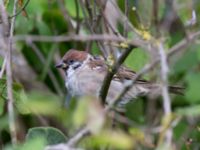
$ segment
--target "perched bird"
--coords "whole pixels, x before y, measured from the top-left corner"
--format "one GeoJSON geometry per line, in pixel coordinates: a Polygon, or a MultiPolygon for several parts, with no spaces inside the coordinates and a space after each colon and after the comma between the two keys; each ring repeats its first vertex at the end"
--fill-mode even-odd
{"type": "MultiPolygon", "coordinates": [[[[96,57],[84,51],[80,51],[72,49],[70,49],[63,57],[60,63],[55,66],[58,68],[62,68],[64,71],[66,76],[65,79],[65,84],[68,91],[72,96],[84,96],[89,95],[94,96],[98,96],[105,76],[108,70],[108,67],[105,61],[100,57],[96,57]]],[[[111,82],[106,100],[107,103],[109,103],[116,99],[122,91],[129,81],[133,79],[136,74],[135,72],[125,67],[121,66],[118,71],[113,78],[111,82]]],[[[146,81],[146,80],[139,79],[127,93],[122,98],[120,102],[122,105],[125,104],[131,100],[136,98],[139,96],[144,96],[150,94],[160,93],[161,88],[159,84],[146,81]]],[[[170,87],[169,90],[174,93],[179,93],[180,90],[175,87],[170,87]]]]}

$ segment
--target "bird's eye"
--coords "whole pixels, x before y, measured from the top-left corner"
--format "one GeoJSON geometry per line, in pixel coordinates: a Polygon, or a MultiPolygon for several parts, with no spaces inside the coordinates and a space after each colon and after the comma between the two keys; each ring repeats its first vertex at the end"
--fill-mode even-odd
{"type": "Polygon", "coordinates": [[[74,63],[75,61],[72,59],[68,61],[69,66],[70,65],[74,63]]]}

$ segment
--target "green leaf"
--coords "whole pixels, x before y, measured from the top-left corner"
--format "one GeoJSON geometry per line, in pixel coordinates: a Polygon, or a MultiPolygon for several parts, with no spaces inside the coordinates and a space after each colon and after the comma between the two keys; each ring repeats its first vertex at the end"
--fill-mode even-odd
{"type": "Polygon", "coordinates": [[[46,144],[44,143],[46,143],[44,138],[42,137],[36,137],[38,138],[28,140],[24,143],[23,144],[15,145],[14,146],[10,145],[10,144],[5,147],[4,150],[44,150],[46,144]]]}
{"type": "Polygon", "coordinates": [[[7,130],[9,126],[8,120],[8,116],[6,115],[1,117],[0,118],[0,131],[4,129],[6,129],[7,130]]]}
{"type": "Polygon", "coordinates": [[[186,76],[186,80],[188,84],[188,89],[186,91],[186,98],[187,98],[189,102],[193,103],[196,102],[200,102],[200,91],[199,93],[200,85],[200,73],[190,73],[186,76]]]}
{"type": "Polygon", "coordinates": [[[29,129],[27,136],[26,135],[26,140],[30,140],[32,139],[39,138],[43,137],[46,141],[48,146],[49,145],[53,145],[66,142],[67,139],[65,135],[59,130],[55,128],[49,127],[37,127],[29,129]]]}
{"type": "Polygon", "coordinates": [[[0,117],[2,115],[4,110],[5,100],[0,97],[0,117]]]}
{"type": "Polygon", "coordinates": [[[125,65],[130,68],[131,68],[136,71],[139,71],[148,61],[148,57],[147,53],[143,52],[145,51],[139,48],[137,48],[133,50],[128,57],[125,62],[125,65]]]}
{"type": "MultiPolygon", "coordinates": [[[[2,79],[0,79],[0,100],[7,100],[7,86],[6,79],[4,78],[2,79]]],[[[14,82],[12,86],[13,86],[13,93],[15,102],[19,101],[20,97],[20,94],[23,90],[23,88],[21,84],[14,82]]]]}
{"type": "Polygon", "coordinates": [[[76,110],[74,113],[73,120],[73,122],[75,126],[79,126],[83,125],[86,121],[88,116],[88,112],[91,101],[92,103],[91,98],[87,97],[82,97],[84,98],[81,98],[78,102],[76,110]]]}
{"type": "Polygon", "coordinates": [[[48,72],[51,68],[50,69],[53,59],[53,58],[55,55],[55,53],[57,49],[56,50],[57,46],[57,44],[56,46],[55,44],[51,46],[53,47],[49,50],[48,57],[45,64],[44,68],[41,74],[41,78],[40,76],[41,80],[44,80],[45,78],[48,74],[48,72]]]}
{"type": "Polygon", "coordinates": [[[42,18],[47,25],[48,25],[51,30],[54,30],[54,32],[62,34],[66,32],[67,32],[67,24],[62,13],[61,13],[59,9],[52,9],[45,11],[42,17],[42,18]]]}
{"type": "Polygon", "coordinates": [[[89,147],[90,146],[94,146],[92,147],[101,146],[106,146],[110,145],[112,148],[121,149],[129,149],[134,146],[135,143],[134,142],[131,137],[131,136],[128,135],[122,132],[118,131],[102,131],[101,133],[92,137],[87,139],[89,147]]]}
{"type": "Polygon", "coordinates": [[[60,107],[59,98],[57,96],[50,93],[33,92],[28,94],[22,93],[21,92],[20,98],[21,96],[21,100],[17,102],[17,107],[20,113],[25,114],[29,114],[31,113],[35,114],[52,115],[57,115],[59,113],[60,107]]]}
{"type": "Polygon", "coordinates": [[[81,97],[83,98],[79,99],[77,107],[75,112],[74,113],[73,117],[73,122],[76,127],[79,127],[83,125],[87,124],[87,127],[91,129],[89,130],[93,133],[99,133],[101,130],[104,124],[105,119],[104,112],[104,111],[100,103],[97,98],[93,97],[81,97]]]}
{"type": "Polygon", "coordinates": [[[173,128],[174,132],[174,138],[177,140],[181,138],[182,138],[182,137],[184,134],[183,130],[184,132],[186,130],[188,126],[186,122],[185,121],[181,121],[176,125],[178,126],[175,126],[174,130],[173,128]]]}
{"type": "Polygon", "coordinates": [[[183,108],[178,108],[176,109],[176,113],[180,115],[191,117],[199,116],[200,114],[200,105],[192,105],[194,106],[190,106],[183,108]]]}
{"type": "MultiPolygon", "coordinates": [[[[75,0],[69,0],[65,2],[65,6],[67,9],[70,15],[75,18],[76,16],[76,7],[75,0]]],[[[83,13],[80,5],[78,1],[79,13],[79,17],[82,18],[83,18],[83,13]]]]}
{"type": "MultiPolygon", "coordinates": [[[[128,14],[130,22],[134,25],[133,26],[139,29],[141,25],[140,18],[140,16],[139,16],[137,8],[138,8],[135,1],[129,0],[128,0],[129,8],[129,14],[128,14]]],[[[122,12],[125,12],[125,1],[123,0],[118,0],[117,3],[118,1],[118,5],[122,12]]]]}
{"type": "Polygon", "coordinates": [[[25,142],[23,145],[19,146],[20,147],[15,150],[43,150],[45,147],[45,143],[46,143],[44,138],[42,137],[39,137],[32,139],[25,142]]]}
{"type": "Polygon", "coordinates": [[[176,73],[183,73],[187,72],[193,68],[197,63],[198,61],[198,56],[197,58],[198,54],[197,55],[198,50],[197,48],[198,48],[195,44],[195,46],[193,46],[190,48],[189,48],[188,52],[185,53],[176,63],[173,68],[176,73]]]}
{"type": "Polygon", "coordinates": [[[134,101],[132,101],[126,105],[126,116],[130,119],[135,121],[139,123],[144,123],[145,119],[144,121],[144,109],[143,111],[144,107],[144,101],[142,99],[138,99],[134,101]]]}

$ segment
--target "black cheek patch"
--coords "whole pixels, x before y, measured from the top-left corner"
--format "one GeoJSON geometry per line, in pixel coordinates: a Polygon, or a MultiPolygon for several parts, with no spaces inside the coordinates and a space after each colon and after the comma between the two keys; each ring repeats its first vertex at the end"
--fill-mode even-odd
{"type": "Polygon", "coordinates": [[[72,68],[74,69],[74,70],[80,67],[81,65],[82,64],[78,64],[72,68]]]}

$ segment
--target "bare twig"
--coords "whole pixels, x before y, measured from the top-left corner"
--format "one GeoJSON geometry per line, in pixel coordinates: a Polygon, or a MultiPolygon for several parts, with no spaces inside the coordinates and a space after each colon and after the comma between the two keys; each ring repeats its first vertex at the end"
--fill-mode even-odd
{"type": "MultiPolygon", "coordinates": [[[[167,56],[166,56],[163,44],[160,41],[157,46],[158,46],[158,50],[160,55],[161,69],[161,76],[162,84],[161,82],[162,88],[161,86],[162,92],[163,102],[163,106],[165,117],[166,118],[170,116],[171,112],[171,100],[169,95],[168,86],[168,74],[169,70],[167,62],[167,56]]],[[[168,128],[165,135],[165,143],[169,148],[171,145],[172,139],[172,135],[173,133],[171,128],[168,128]]]]}
{"type": "Polygon", "coordinates": [[[49,146],[45,147],[45,150],[82,150],[78,148],[74,148],[78,143],[80,140],[89,135],[90,135],[90,131],[88,127],[86,127],[88,126],[84,127],[71,138],[70,138],[66,144],[62,143],[64,144],[59,144],[51,146],[49,146]]]}
{"type": "MultiPolygon", "coordinates": [[[[18,16],[21,12],[25,10],[25,9],[28,5],[30,1],[31,0],[27,0],[20,10],[11,16],[8,17],[8,19],[12,19],[14,17],[18,16]]],[[[0,24],[4,22],[2,21],[0,21],[0,24]]]]}
{"type": "MultiPolygon", "coordinates": [[[[127,0],[125,0],[125,15],[128,20],[129,14],[129,1],[127,0]]],[[[127,21],[124,21],[124,37],[127,37],[128,35],[128,26],[127,21]]]]}
{"type": "MultiPolygon", "coordinates": [[[[11,134],[12,144],[16,144],[17,142],[17,134],[15,120],[15,116],[13,104],[14,103],[14,99],[12,90],[13,86],[12,88],[13,81],[12,76],[12,64],[11,66],[12,61],[12,57],[13,41],[13,37],[15,22],[16,17],[14,16],[11,20],[11,24],[10,26],[8,42],[7,57],[6,71],[7,75],[7,90],[8,102],[8,106],[9,124],[10,132],[11,134]]],[[[16,14],[17,6],[17,4],[18,0],[15,0],[14,2],[13,11],[13,15],[16,14]]]]}
{"type": "Polygon", "coordinates": [[[79,5],[78,0],[75,0],[76,12],[76,17],[77,23],[76,30],[76,34],[79,34],[80,26],[80,20],[79,9],[79,5]]]}
{"type": "MultiPolygon", "coordinates": [[[[94,40],[97,44],[103,54],[103,56],[107,56],[107,53],[102,43],[98,40],[94,40]]],[[[93,19],[92,22],[88,21],[86,21],[86,24],[89,30],[92,34],[95,34],[95,32],[93,24],[93,19]]],[[[85,11],[84,2],[85,1],[81,0],[79,1],[82,8],[82,11],[85,18],[87,18],[86,9],[85,11]]],[[[88,47],[87,45],[88,51],[91,46],[91,44],[90,42],[88,47]]],[[[91,15],[92,11],[91,13],[88,13],[91,15]]],[[[89,16],[91,17],[93,16],[89,16]]]]}
{"type": "Polygon", "coordinates": [[[4,72],[6,68],[7,57],[5,57],[3,63],[3,64],[0,71],[0,79],[2,79],[4,72]]]}
{"type": "Polygon", "coordinates": [[[113,26],[110,22],[108,18],[106,16],[105,11],[104,13],[106,2],[108,1],[105,1],[105,4],[101,4],[101,1],[95,0],[95,1],[99,6],[101,8],[99,8],[101,12],[102,15],[101,18],[102,16],[108,26],[114,34],[120,37],[123,37],[121,35],[117,30],[117,28],[116,30],[114,26],[113,28],[113,26]]]}
{"type": "MultiPolygon", "coordinates": [[[[160,58],[155,59],[151,64],[149,64],[145,65],[135,76],[133,80],[125,87],[116,100],[114,100],[112,105],[108,107],[111,107],[119,102],[124,95],[126,94],[139,78],[141,78],[144,74],[148,72],[153,68],[160,62],[160,58]]],[[[192,42],[200,36],[200,31],[199,31],[197,32],[196,32],[190,35],[189,36],[178,43],[171,48],[170,48],[168,53],[167,54],[167,58],[168,58],[173,55],[179,51],[186,49],[192,42]]]]}
{"type": "MultiPolygon", "coordinates": [[[[160,58],[158,58],[150,64],[146,65],[141,71],[137,73],[134,79],[133,79],[131,84],[126,87],[120,95],[115,101],[113,104],[113,105],[117,103],[126,92],[131,88],[138,78],[139,78],[144,74],[151,70],[151,68],[155,67],[160,61],[160,58]]],[[[186,39],[183,40],[170,49],[166,57],[170,57],[173,54],[188,47],[190,43],[194,41],[194,40],[200,36],[200,31],[191,35],[186,39]]],[[[85,137],[90,134],[90,130],[86,127],[81,130],[73,137],[69,141],[67,144],[68,147],[68,144],[73,146],[77,144],[79,141],[85,137]],[[71,144],[72,143],[74,144],[71,144]]],[[[105,111],[108,112],[112,108],[111,104],[109,107],[105,108],[105,111]]],[[[116,66],[118,66],[117,64],[116,66]]]]}
{"type": "Polygon", "coordinates": [[[68,25],[69,30],[70,32],[74,31],[74,28],[70,17],[67,10],[66,11],[65,5],[65,1],[63,0],[58,0],[57,2],[59,7],[60,7],[62,13],[66,22],[68,25]]]}
{"type": "Polygon", "coordinates": [[[69,147],[65,144],[61,144],[63,143],[55,145],[47,146],[46,145],[45,150],[84,150],[81,148],[75,148],[69,147]]]}
{"type": "MultiPolygon", "coordinates": [[[[82,8],[83,13],[84,11],[84,15],[86,19],[87,26],[89,30],[91,33],[95,33],[94,24],[93,14],[92,9],[90,2],[88,2],[88,0],[83,1],[83,0],[80,1],[82,8]],[[87,13],[89,16],[87,19],[86,15],[86,11],[87,9],[87,13]]],[[[86,50],[88,52],[91,50],[92,44],[94,42],[90,41],[88,43],[87,41],[86,50]]],[[[99,47],[99,48],[103,50],[102,44],[98,41],[96,41],[96,42],[99,47]]]]}
{"type": "Polygon", "coordinates": [[[158,22],[159,24],[158,16],[159,4],[159,0],[153,0],[153,5],[152,10],[153,8],[152,13],[152,21],[155,26],[156,31],[156,35],[160,34],[159,33],[159,29],[158,22]]]}
{"type": "Polygon", "coordinates": [[[186,22],[186,26],[189,27],[189,26],[193,26],[197,23],[197,19],[196,12],[193,8],[192,12],[192,16],[191,19],[186,22]]]}
{"type": "Polygon", "coordinates": [[[71,147],[75,146],[81,139],[89,135],[90,135],[90,131],[88,127],[87,126],[83,128],[79,131],[79,132],[70,139],[69,140],[67,143],[68,146],[71,147]]]}
{"type": "MultiPolygon", "coordinates": [[[[45,58],[44,57],[36,45],[30,41],[27,41],[27,45],[29,45],[33,50],[35,52],[39,59],[42,63],[43,64],[47,63],[46,62],[45,58]]],[[[63,96],[62,91],[58,83],[58,81],[57,81],[55,76],[51,70],[49,70],[48,73],[51,80],[58,94],[62,97],[63,96]]]]}
{"type": "Polygon", "coordinates": [[[139,39],[131,39],[131,40],[124,38],[119,38],[118,36],[106,34],[94,34],[92,35],[78,35],[60,36],[48,36],[30,35],[18,35],[14,37],[14,40],[17,41],[27,41],[38,42],[60,42],[73,41],[71,40],[78,41],[83,41],[81,42],[90,41],[106,41],[119,42],[123,42],[133,46],[140,47],[144,47],[145,43],[145,42],[139,39]]]}
{"type": "Polygon", "coordinates": [[[160,54],[161,66],[161,72],[162,88],[162,94],[164,101],[164,110],[166,115],[169,115],[171,112],[171,101],[169,96],[168,87],[168,74],[169,70],[167,62],[167,57],[165,53],[165,51],[163,45],[164,44],[159,43],[158,45],[158,49],[160,54]]]}
{"type": "Polygon", "coordinates": [[[127,17],[128,16],[123,15],[125,14],[121,12],[118,6],[115,2],[111,1],[110,1],[117,10],[118,8],[121,18],[121,22],[123,23],[127,23],[127,31],[129,29],[130,31],[130,29],[135,33],[138,35],[138,33],[137,33],[135,28],[127,17]]]}
{"type": "Polygon", "coordinates": [[[118,69],[130,53],[131,51],[131,50],[135,47],[131,46],[125,50],[120,56],[116,62],[112,67],[110,71],[108,71],[103,81],[103,83],[99,93],[99,96],[102,102],[102,104],[105,104],[106,100],[106,98],[108,91],[109,87],[113,77],[117,71],[118,69]]]}
{"type": "Polygon", "coordinates": [[[17,16],[23,11],[25,10],[25,9],[28,5],[30,1],[31,0],[27,0],[23,6],[22,6],[20,10],[8,18],[10,19],[17,16]]]}

